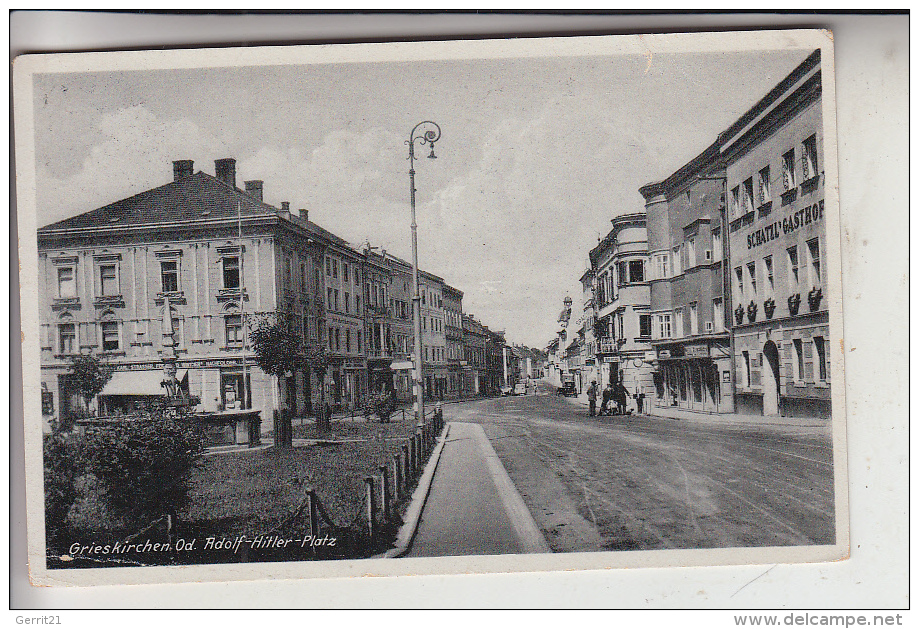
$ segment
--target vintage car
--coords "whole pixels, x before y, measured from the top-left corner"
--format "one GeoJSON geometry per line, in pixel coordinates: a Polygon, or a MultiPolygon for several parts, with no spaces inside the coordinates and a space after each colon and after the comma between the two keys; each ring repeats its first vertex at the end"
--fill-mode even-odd
{"type": "Polygon", "coordinates": [[[527,387],[526,383],[517,383],[514,388],[513,395],[527,395],[527,387]]]}
{"type": "Polygon", "coordinates": [[[569,381],[563,383],[561,387],[559,387],[557,391],[557,395],[570,396],[577,396],[577,391],[574,382],[569,381]]]}

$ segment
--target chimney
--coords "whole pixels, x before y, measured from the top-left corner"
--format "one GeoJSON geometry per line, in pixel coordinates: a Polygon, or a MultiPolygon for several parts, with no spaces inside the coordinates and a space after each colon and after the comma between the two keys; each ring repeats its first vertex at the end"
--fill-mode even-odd
{"type": "Polygon", "coordinates": [[[303,220],[307,221],[309,220],[308,211],[309,210],[305,209],[302,208],[298,210],[298,212],[300,216],[303,220]]]}
{"type": "Polygon", "coordinates": [[[264,200],[263,199],[263,180],[253,180],[249,181],[245,181],[245,187],[246,191],[249,195],[254,197],[260,201],[264,200]]]}
{"type": "Polygon", "coordinates": [[[193,168],[194,164],[193,160],[178,160],[173,162],[174,180],[177,181],[193,174],[193,168]]]}
{"type": "Polygon", "coordinates": [[[289,213],[290,211],[290,203],[287,201],[282,201],[281,204],[281,211],[289,213]]]}
{"type": "Polygon", "coordinates": [[[234,188],[236,187],[236,160],[233,158],[227,158],[215,160],[215,170],[216,178],[234,188]]]}

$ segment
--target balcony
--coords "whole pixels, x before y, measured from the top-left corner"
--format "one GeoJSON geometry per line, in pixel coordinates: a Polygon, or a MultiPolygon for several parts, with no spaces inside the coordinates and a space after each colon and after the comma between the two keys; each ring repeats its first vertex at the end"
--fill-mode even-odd
{"type": "Polygon", "coordinates": [[[598,345],[600,354],[618,354],[619,350],[619,344],[616,340],[610,339],[602,339],[598,345]]]}

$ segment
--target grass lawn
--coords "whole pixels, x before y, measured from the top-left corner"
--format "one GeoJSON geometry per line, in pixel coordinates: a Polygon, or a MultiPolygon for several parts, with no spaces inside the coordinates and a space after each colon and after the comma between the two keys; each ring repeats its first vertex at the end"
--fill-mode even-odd
{"type": "Polygon", "coordinates": [[[192,477],[191,505],[183,516],[193,524],[211,524],[224,535],[256,535],[270,532],[287,518],[303,500],[307,488],[312,487],[328,514],[339,527],[347,527],[354,522],[362,507],[365,495],[364,479],[369,475],[378,476],[381,463],[391,464],[392,458],[414,432],[414,422],[372,423],[346,420],[332,422],[331,432],[319,432],[312,423],[294,427],[294,438],[321,439],[321,443],[286,451],[274,449],[230,453],[207,457],[192,477]]]}

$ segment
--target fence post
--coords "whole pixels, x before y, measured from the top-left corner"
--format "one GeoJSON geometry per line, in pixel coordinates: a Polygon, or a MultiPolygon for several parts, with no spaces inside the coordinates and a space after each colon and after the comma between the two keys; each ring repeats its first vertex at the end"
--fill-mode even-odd
{"type": "Polygon", "coordinates": [[[404,466],[404,470],[403,481],[405,489],[407,493],[410,485],[410,479],[411,475],[410,470],[410,460],[408,444],[403,444],[402,449],[402,462],[404,466]]]}
{"type": "Polygon", "coordinates": [[[367,519],[368,533],[372,545],[375,533],[375,516],[376,516],[374,500],[374,478],[371,476],[365,477],[366,491],[367,519]]]}
{"type": "Polygon", "coordinates": [[[416,429],[416,434],[417,464],[418,468],[417,472],[420,473],[421,469],[423,466],[423,454],[422,450],[423,446],[422,439],[422,434],[420,429],[416,429]]]}
{"type": "Polygon", "coordinates": [[[398,454],[392,455],[393,473],[393,503],[399,500],[402,492],[401,483],[401,461],[398,454]]]}
{"type": "Polygon", "coordinates": [[[390,492],[388,486],[388,476],[389,476],[387,467],[385,464],[380,466],[381,480],[381,496],[380,501],[382,508],[383,523],[389,520],[390,508],[390,492]]]}

